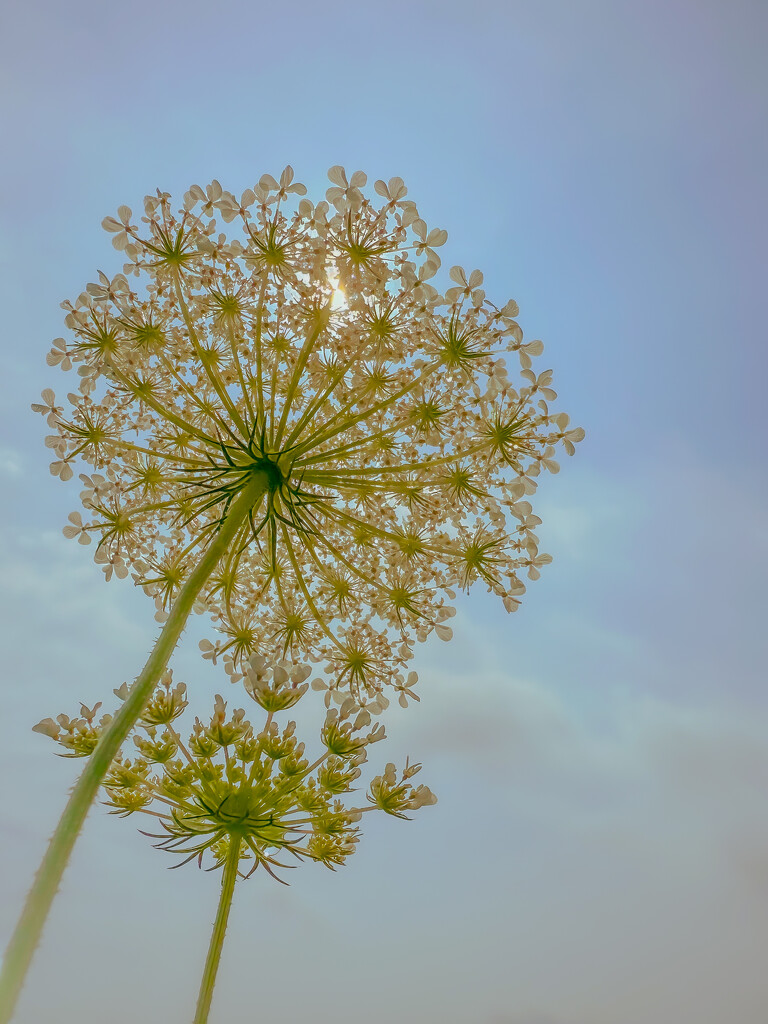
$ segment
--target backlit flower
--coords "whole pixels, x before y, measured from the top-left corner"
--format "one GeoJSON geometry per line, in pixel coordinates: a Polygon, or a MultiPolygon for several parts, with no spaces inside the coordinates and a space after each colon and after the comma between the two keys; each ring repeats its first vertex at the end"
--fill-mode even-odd
{"type": "Polygon", "coordinates": [[[481,272],[452,268],[453,285],[443,296],[432,284],[446,232],[426,227],[400,178],[374,184],[379,200],[365,195],[366,175],[332,168],[327,200],[312,204],[288,167],[277,180],[267,175],[238,199],[215,182],[205,189],[193,185],[176,213],[166,192],[146,198],[141,219],[124,206],[103,224],[128,260],[121,274],[90,284],[74,302],[65,304],[70,340],[57,339],[48,362],[78,371],[79,385],[64,411],[48,388],[37,408],[54,427],[52,473],[69,480],[78,461],[85,463],[82,515],[74,512],[64,533],[84,543],[97,537],[96,559],[110,576],[128,574],[153,597],[161,620],[235,504],[258,475],[264,491],[243,516],[228,550],[197,594],[196,611],[208,610],[218,628],[206,656],[221,657],[234,680],[254,651],[295,657],[310,652],[333,670],[336,686],[372,696],[391,680],[405,695],[404,672],[415,642],[435,632],[448,639],[454,589],[480,580],[514,611],[525,588],[519,575],[535,576],[548,557],[538,553],[534,516],[527,501],[541,469],[556,471],[555,446],[571,451],[584,432],[570,428],[567,415],[550,413],[551,371],[533,373],[531,359],[541,353],[541,342],[524,343],[513,301],[499,308],[484,296],[481,272]],[[520,362],[520,379],[510,380],[512,355],[520,362]]]}
{"type": "MultiPolygon", "coordinates": [[[[173,684],[171,671],[167,671],[142,713],[134,737],[135,755],[118,754],[102,784],[111,813],[126,816],[137,812],[151,815],[163,830],[157,847],[182,856],[181,864],[210,855],[216,867],[222,865],[233,840],[239,843],[240,857],[252,873],[260,866],[276,878],[275,870],[292,866],[278,859],[287,855],[319,861],[333,869],[355,851],[362,814],[377,808],[399,817],[437,800],[427,787],[409,782],[422,766],[407,763],[399,775],[392,763],[370,781],[366,806],[347,806],[345,799],[360,777],[369,746],[385,738],[383,725],[372,725],[371,714],[348,696],[341,706],[326,711],[318,748],[311,755],[297,736],[295,720],[279,726],[275,716],[295,706],[308,691],[309,666],[269,661],[255,654],[245,667],[245,689],[264,715],[260,729],[253,726],[242,708],[230,712],[221,696],[216,697],[213,713],[205,723],[196,717],[189,737],[182,738],[180,719],[188,708],[184,683],[173,684]]],[[[100,704],[91,709],[82,704],[80,717],[45,719],[33,728],[63,745],[65,757],[89,757],[112,716],[96,717],[100,704]]],[[[124,700],[130,691],[125,685],[114,692],[124,700]]]]}

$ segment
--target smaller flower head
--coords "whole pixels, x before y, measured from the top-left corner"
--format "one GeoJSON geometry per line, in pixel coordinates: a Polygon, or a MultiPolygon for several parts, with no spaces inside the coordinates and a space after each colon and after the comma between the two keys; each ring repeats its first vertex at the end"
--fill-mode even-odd
{"type": "MultiPolygon", "coordinates": [[[[242,860],[251,864],[247,876],[261,866],[281,882],[275,871],[293,866],[278,858],[312,859],[333,869],[355,851],[362,814],[376,808],[401,818],[405,812],[437,801],[425,786],[413,787],[409,780],[422,766],[407,764],[399,776],[391,763],[370,785],[367,806],[349,806],[348,797],[361,774],[369,746],[385,738],[384,726],[372,724],[371,713],[349,696],[325,712],[316,756],[309,754],[293,720],[281,725],[275,716],[299,703],[309,689],[310,666],[268,661],[257,654],[249,660],[244,686],[263,716],[260,728],[254,727],[243,709],[229,710],[226,700],[217,695],[210,718],[195,718],[185,740],[179,721],[187,709],[186,687],[167,671],[143,712],[133,739],[135,755],[117,755],[103,786],[111,812],[123,816],[139,812],[155,817],[163,829],[157,847],[183,856],[180,864],[210,856],[217,867],[222,864],[233,840],[238,840],[242,860]]],[[[110,715],[96,720],[99,703],[91,710],[82,704],[79,718],[44,719],[33,729],[58,741],[67,757],[90,756],[110,715]]],[[[130,691],[125,683],[114,692],[123,701],[130,691]]]]}

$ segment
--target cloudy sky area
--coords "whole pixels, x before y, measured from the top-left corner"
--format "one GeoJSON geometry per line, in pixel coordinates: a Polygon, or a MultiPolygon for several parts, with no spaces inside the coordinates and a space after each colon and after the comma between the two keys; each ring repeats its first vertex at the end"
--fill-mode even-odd
{"type": "MultiPolygon", "coordinates": [[[[768,694],[765,684],[768,490],[765,473],[765,315],[758,289],[765,273],[766,79],[764,56],[768,9],[760,0],[576,0],[352,3],[164,2],[45,4],[6,4],[0,38],[3,159],[0,165],[0,299],[3,305],[0,579],[4,634],[0,928],[3,945],[78,765],[55,758],[51,742],[29,730],[38,719],[95,700],[137,672],[156,632],[151,605],[126,582],[105,584],[88,551],[60,536],[79,490],[48,475],[44,423],[28,409],[44,386],[70,391],[70,380],[44,365],[50,341],[64,330],[59,302],[121,265],[99,221],[159,186],[175,194],[215,177],[236,194],[290,162],[317,199],[333,163],[383,178],[402,175],[428,224],[449,230],[443,264],[482,268],[489,297],[518,300],[527,338],[543,337],[563,408],[589,432],[576,457],[539,489],[542,547],[555,557],[513,617],[479,589],[460,599],[454,641],[417,650],[422,704],[389,717],[390,757],[416,756],[441,801],[411,822],[370,820],[356,857],[336,875],[308,864],[285,889],[257,876],[238,890],[211,1020],[359,1020],[375,1024],[765,1024],[768,990],[763,953],[768,943],[768,694]]],[[[133,826],[98,809],[76,851],[16,1018],[19,1024],[94,1022],[183,1021],[190,1019],[218,892],[217,875],[175,871],[133,826]]],[[[230,683],[197,658],[195,622],[173,664],[205,702],[230,683]]]]}

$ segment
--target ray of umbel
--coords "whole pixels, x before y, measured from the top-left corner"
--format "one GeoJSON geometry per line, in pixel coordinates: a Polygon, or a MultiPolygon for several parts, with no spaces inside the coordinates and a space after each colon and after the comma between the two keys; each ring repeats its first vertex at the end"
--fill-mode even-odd
{"type": "Polygon", "coordinates": [[[567,414],[551,412],[551,371],[533,372],[541,341],[524,342],[512,300],[499,308],[485,297],[480,271],[450,270],[453,285],[441,294],[432,284],[446,232],[427,228],[400,179],[375,183],[376,200],[364,195],[366,176],[336,167],[324,201],[312,204],[288,167],[277,181],[268,174],[238,199],[214,182],[205,189],[193,185],[176,213],[166,192],[147,198],[138,225],[127,206],[103,223],[127,260],[122,273],[93,282],[66,310],[70,340],[57,339],[47,361],[79,375],[65,410],[48,388],[37,406],[51,427],[52,472],[66,481],[81,467],[83,511],[73,512],[64,533],[85,544],[97,540],[95,557],[107,576],[132,577],[151,596],[166,627],[124,710],[105,733],[71,799],[26,906],[23,926],[12,941],[0,983],[0,1023],[7,1018],[77,832],[104,773],[164,668],[191,609],[210,614],[215,634],[200,646],[237,680],[252,653],[323,660],[330,679],[328,700],[351,693],[360,706],[386,703],[385,686],[402,687],[415,642],[434,633],[448,640],[454,593],[480,579],[513,612],[525,589],[521,575],[535,579],[550,556],[540,553],[530,501],[540,469],[556,471],[555,448],[571,452],[584,431],[570,428],[567,414]],[[519,380],[509,380],[511,355],[520,363],[519,380]]]}

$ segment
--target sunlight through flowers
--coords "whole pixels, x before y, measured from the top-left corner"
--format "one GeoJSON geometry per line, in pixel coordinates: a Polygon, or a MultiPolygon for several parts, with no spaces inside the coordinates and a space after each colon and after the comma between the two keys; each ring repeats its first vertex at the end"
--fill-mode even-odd
{"type": "Polygon", "coordinates": [[[571,451],[584,432],[570,428],[567,415],[550,412],[552,371],[534,372],[531,361],[543,348],[541,341],[524,342],[514,301],[497,308],[483,293],[481,272],[451,269],[452,285],[443,295],[431,284],[447,232],[426,227],[400,178],[375,182],[379,202],[364,194],[365,174],[332,167],[325,201],[310,203],[288,167],[277,181],[268,174],[238,199],[214,181],[204,189],[194,185],[175,214],[167,192],[146,198],[139,224],[126,206],[103,224],[129,260],[122,274],[101,277],[66,308],[72,341],[57,340],[48,362],[78,369],[79,387],[65,412],[48,389],[38,407],[56,431],[47,441],[55,456],[51,471],[67,480],[81,458],[85,517],[74,511],[64,532],[82,543],[98,538],[97,559],[108,575],[132,576],[153,597],[161,622],[196,562],[250,482],[262,478],[222,559],[196,595],[196,611],[209,611],[219,632],[203,646],[206,657],[221,659],[234,680],[253,652],[324,659],[338,686],[365,701],[389,682],[401,683],[415,643],[434,633],[447,640],[455,590],[482,581],[513,612],[525,588],[521,575],[535,577],[550,557],[539,552],[530,497],[541,469],[556,471],[555,447],[571,451]],[[510,353],[520,361],[519,381],[510,380],[510,353]],[[222,233],[217,218],[237,229],[222,233]]]}
{"type": "MultiPolygon", "coordinates": [[[[242,678],[253,657],[324,662],[326,700],[370,714],[386,706],[388,685],[406,705],[417,676],[409,667],[416,643],[434,634],[449,641],[456,590],[481,582],[514,612],[530,580],[552,559],[538,550],[537,518],[529,501],[541,470],[557,473],[556,449],[572,454],[584,431],[570,426],[568,414],[551,412],[553,371],[532,369],[543,343],[523,340],[514,300],[498,307],[484,295],[482,272],[454,266],[444,293],[433,286],[447,232],[426,227],[400,178],[374,183],[375,197],[365,194],[366,175],[336,166],[324,200],[312,203],[288,166],[278,180],[267,174],[237,199],[217,182],[190,188],[176,212],[166,192],[146,197],[140,219],[125,205],[102,223],[128,262],[113,278],[103,273],[65,308],[70,339],[56,338],[47,362],[78,374],[78,386],[61,405],[48,387],[35,407],[50,425],[51,473],[67,481],[80,469],[82,511],[73,511],[63,533],[85,545],[97,538],[95,559],[108,578],[129,576],[153,598],[161,630],[140,673],[85,764],[43,858],[0,970],[0,1024],[8,1022],[74,843],[111,764],[151,698],[193,610],[210,614],[215,634],[201,643],[205,658],[222,661],[233,682],[242,678]],[[520,372],[509,379],[514,356],[520,372]]],[[[384,773],[381,793],[396,784],[384,773]]]]}

